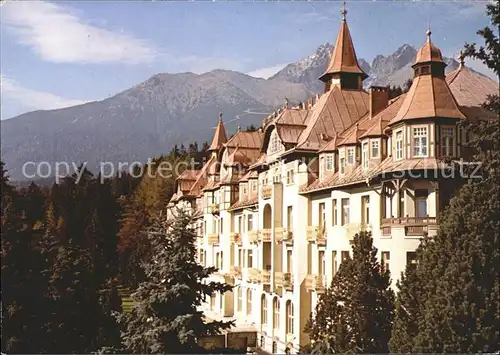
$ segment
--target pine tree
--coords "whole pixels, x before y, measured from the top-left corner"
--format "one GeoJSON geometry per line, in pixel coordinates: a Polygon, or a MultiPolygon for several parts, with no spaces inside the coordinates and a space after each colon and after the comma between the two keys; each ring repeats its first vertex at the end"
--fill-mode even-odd
{"type": "Polygon", "coordinates": [[[146,277],[132,296],[136,303],[130,314],[123,314],[120,319],[123,324],[122,342],[127,350],[134,353],[188,353],[198,350],[197,339],[200,336],[215,334],[231,325],[226,322],[205,323],[202,312],[197,309],[207,296],[217,292],[226,292],[232,288],[228,285],[214,282],[202,283],[216,268],[205,268],[196,262],[196,254],[194,242],[197,234],[190,228],[191,219],[186,215],[181,213],[171,226],[167,226],[165,221],[161,217],[154,221],[148,233],[153,257],[144,265],[146,277]]]}
{"type": "Polygon", "coordinates": [[[321,296],[316,309],[316,314],[310,321],[306,328],[315,348],[320,352],[326,349],[335,352],[361,352],[382,353],[387,352],[394,310],[394,295],[390,285],[390,273],[381,266],[377,259],[377,250],[373,245],[371,233],[361,232],[353,237],[353,258],[344,260],[329,289],[321,296]]]}

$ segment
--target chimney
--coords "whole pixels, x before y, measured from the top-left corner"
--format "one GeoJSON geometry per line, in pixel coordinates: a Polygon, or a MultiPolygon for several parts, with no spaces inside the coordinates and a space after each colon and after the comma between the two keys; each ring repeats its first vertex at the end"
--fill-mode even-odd
{"type": "Polygon", "coordinates": [[[369,90],[370,118],[374,117],[378,113],[388,106],[389,98],[389,87],[371,86],[369,90]]]}

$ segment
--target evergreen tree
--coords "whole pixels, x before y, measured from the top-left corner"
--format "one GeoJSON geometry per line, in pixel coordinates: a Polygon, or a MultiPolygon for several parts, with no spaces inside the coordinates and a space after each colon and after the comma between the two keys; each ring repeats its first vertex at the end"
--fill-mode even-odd
{"type": "Polygon", "coordinates": [[[153,257],[144,265],[146,277],[132,296],[136,303],[131,313],[122,315],[120,319],[124,326],[122,341],[127,351],[135,353],[188,353],[199,350],[197,344],[197,337],[215,334],[231,325],[226,322],[205,323],[202,312],[197,309],[206,297],[216,292],[226,292],[232,288],[228,285],[214,282],[202,283],[211,273],[215,272],[215,268],[205,268],[197,263],[195,247],[196,233],[190,228],[191,218],[181,213],[171,226],[167,226],[165,221],[161,217],[155,220],[148,233],[153,257]]]}
{"type": "Polygon", "coordinates": [[[320,298],[316,310],[315,316],[311,318],[306,328],[316,350],[321,352],[326,350],[336,352],[361,352],[382,353],[387,352],[394,310],[394,296],[390,286],[390,273],[381,266],[377,259],[377,250],[373,245],[373,241],[370,233],[362,232],[353,237],[353,258],[344,260],[330,287],[320,298]]]}

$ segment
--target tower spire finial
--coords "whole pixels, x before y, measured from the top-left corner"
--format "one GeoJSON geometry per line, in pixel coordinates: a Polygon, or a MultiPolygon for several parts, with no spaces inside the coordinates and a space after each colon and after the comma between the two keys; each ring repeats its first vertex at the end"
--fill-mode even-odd
{"type": "Polygon", "coordinates": [[[427,26],[426,37],[427,35],[427,42],[431,43],[431,34],[430,21],[428,21],[427,26]]]}
{"type": "Polygon", "coordinates": [[[342,21],[345,22],[346,20],[347,9],[346,8],[346,0],[344,0],[343,3],[343,7],[341,11],[342,17],[342,21]]]}
{"type": "Polygon", "coordinates": [[[457,57],[457,58],[459,62],[459,69],[463,68],[465,63],[465,55],[463,49],[461,49],[457,57]]]}
{"type": "Polygon", "coordinates": [[[219,120],[222,120],[222,116],[223,112],[221,108],[219,111],[219,120]]]}

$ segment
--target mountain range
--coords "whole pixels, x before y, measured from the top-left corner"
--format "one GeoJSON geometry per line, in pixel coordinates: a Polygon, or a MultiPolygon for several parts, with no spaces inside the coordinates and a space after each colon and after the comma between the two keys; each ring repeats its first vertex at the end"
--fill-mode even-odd
{"type": "MultiPolygon", "coordinates": [[[[101,162],[144,162],[150,157],[168,153],[173,145],[195,141],[202,142],[210,139],[221,108],[226,129],[230,133],[236,131],[238,126],[259,125],[264,118],[288,98],[293,103],[298,103],[323,90],[323,85],[318,79],[327,65],[333,46],[327,43],[320,46],[315,53],[287,66],[268,79],[256,78],[239,72],[224,70],[215,70],[204,74],[182,73],[174,74],[160,73],[133,87],[103,100],[60,109],[30,112],[2,121],[1,130],[1,157],[14,180],[23,180],[22,167],[25,161],[53,163],[58,162],[79,163],[86,162],[89,169],[96,170],[101,162]]],[[[401,85],[412,76],[411,66],[416,54],[416,48],[405,44],[389,56],[377,55],[370,65],[365,59],[359,59],[360,65],[370,77],[364,81],[365,86],[374,85],[401,85]]],[[[453,59],[446,58],[447,70],[455,70],[459,64],[453,59]]]]}

